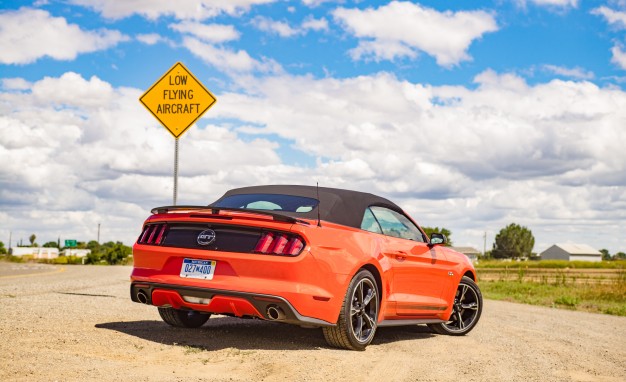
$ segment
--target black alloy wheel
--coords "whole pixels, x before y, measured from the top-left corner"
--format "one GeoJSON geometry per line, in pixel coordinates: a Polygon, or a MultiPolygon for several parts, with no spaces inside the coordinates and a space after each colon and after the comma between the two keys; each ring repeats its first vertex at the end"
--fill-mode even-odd
{"type": "Polygon", "coordinates": [[[478,286],[471,278],[464,276],[458,286],[453,303],[453,310],[448,321],[444,323],[428,325],[435,333],[459,336],[467,334],[475,327],[481,315],[483,302],[482,295],[478,286]]]}
{"type": "Polygon", "coordinates": [[[366,270],[361,270],[352,280],[346,294],[337,325],[332,327],[324,327],[323,330],[326,340],[331,346],[353,350],[364,350],[372,341],[376,332],[379,308],[379,300],[377,284],[374,278],[370,272],[366,270]]]}

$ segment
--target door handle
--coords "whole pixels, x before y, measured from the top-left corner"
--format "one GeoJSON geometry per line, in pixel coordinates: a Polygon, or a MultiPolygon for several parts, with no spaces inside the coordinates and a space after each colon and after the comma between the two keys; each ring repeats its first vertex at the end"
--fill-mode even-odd
{"type": "Polygon", "coordinates": [[[407,254],[406,252],[400,251],[396,251],[394,254],[396,259],[400,261],[402,261],[406,260],[407,254]]]}

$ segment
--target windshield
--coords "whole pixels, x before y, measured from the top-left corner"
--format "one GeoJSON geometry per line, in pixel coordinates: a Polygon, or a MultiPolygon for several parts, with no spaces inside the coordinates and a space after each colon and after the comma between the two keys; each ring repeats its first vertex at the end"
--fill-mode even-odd
{"type": "Polygon", "coordinates": [[[318,205],[319,201],[315,199],[299,196],[275,194],[241,194],[224,197],[210,206],[218,207],[235,208],[261,210],[277,211],[301,213],[306,213],[311,211],[318,205]]]}

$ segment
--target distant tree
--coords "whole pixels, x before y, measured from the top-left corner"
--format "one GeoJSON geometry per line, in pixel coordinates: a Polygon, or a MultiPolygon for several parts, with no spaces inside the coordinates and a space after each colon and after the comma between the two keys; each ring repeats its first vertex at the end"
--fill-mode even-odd
{"type": "Polygon", "coordinates": [[[104,243],[106,248],[103,254],[103,259],[108,263],[112,265],[121,263],[126,257],[132,253],[132,249],[121,242],[111,243],[113,242],[104,243]]]}
{"type": "Polygon", "coordinates": [[[36,238],[36,235],[35,234],[31,234],[29,238],[31,248],[32,247],[33,247],[37,246],[35,242],[36,238]]]}
{"type": "Polygon", "coordinates": [[[617,252],[614,256],[614,259],[619,260],[626,260],[626,253],[619,251],[621,252],[617,252]]]}
{"type": "Polygon", "coordinates": [[[423,231],[424,230],[428,237],[430,237],[432,233],[440,233],[446,236],[447,240],[447,245],[452,245],[451,236],[451,231],[445,228],[434,227],[422,227],[423,231]]]}
{"type": "Polygon", "coordinates": [[[101,262],[102,258],[102,254],[100,251],[96,252],[94,252],[92,251],[91,253],[87,254],[85,262],[87,264],[97,264],[101,262]]]}
{"type": "Polygon", "coordinates": [[[478,258],[481,260],[488,260],[492,259],[492,252],[491,250],[487,250],[484,254],[480,255],[478,255],[478,258]]]}
{"type": "Polygon", "coordinates": [[[86,244],[86,248],[91,250],[92,252],[95,251],[100,250],[100,245],[97,241],[93,240],[91,240],[86,244]]]}
{"type": "Polygon", "coordinates": [[[495,258],[513,258],[530,257],[535,241],[531,231],[527,228],[514,223],[512,223],[500,230],[500,232],[496,235],[492,255],[495,258]]]}
{"type": "Polygon", "coordinates": [[[4,244],[1,240],[0,242],[0,255],[3,255],[7,253],[7,249],[6,249],[4,244]]]}
{"type": "MultiPolygon", "coordinates": [[[[106,248],[102,245],[100,245],[96,240],[92,240],[85,244],[83,243],[85,248],[91,251],[87,256],[85,262],[88,264],[96,264],[100,263],[103,258],[104,253],[106,248]]],[[[115,243],[110,243],[113,244],[115,243]]]]}
{"type": "Polygon", "coordinates": [[[53,241],[50,241],[43,244],[43,247],[52,248],[58,248],[58,243],[53,241]]]}
{"type": "Polygon", "coordinates": [[[609,261],[607,260],[612,260],[612,257],[607,249],[602,249],[599,251],[602,255],[602,260],[609,261]]]}

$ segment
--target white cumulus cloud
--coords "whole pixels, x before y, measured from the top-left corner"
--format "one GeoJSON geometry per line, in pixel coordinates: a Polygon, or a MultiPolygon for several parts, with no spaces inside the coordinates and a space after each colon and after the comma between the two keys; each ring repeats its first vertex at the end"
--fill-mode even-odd
{"type": "Polygon", "coordinates": [[[518,5],[525,8],[529,2],[534,4],[538,6],[541,6],[556,9],[577,8],[579,1],[577,0],[514,0],[518,5]]]}
{"type": "Polygon", "coordinates": [[[169,25],[170,28],[178,32],[194,36],[204,41],[212,43],[222,43],[239,39],[240,33],[232,25],[214,24],[207,24],[191,21],[183,21],[179,23],[169,25]]]}
{"type": "Polygon", "coordinates": [[[87,53],[107,49],[130,39],[118,31],[103,29],[94,31],[84,30],[76,24],[68,24],[63,17],[55,17],[43,10],[23,8],[15,11],[5,11],[0,13],[0,63],[7,64],[28,64],[46,56],[58,60],[74,60],[78,54],[87,53]]]}
{"type": "Polygon", "coordinates": [[[287,21],[277,21],[268,17],[258,16],[252,19],[252,25],[259,30],[267,33],[274,34],[284,38],[292,37],[300,35],[304,35],[309,31],[323,31],[328,30],[328,22],[325,18],[315,19],[314,17],[310,16],[305,19],[300,26],[292,27],[287,21]]]}
{"type": "Polygon", "coordinates": [[[605,6],[601,6],[592,10],[591,13],[595,15],[603,16],[606,21],[611,25],[615,26],[621,29],[626,28],[626,12],[616,11],[605,6]]]}
{"type": "Polygon", "coordinates": [[[168,39],[165,38],[155,33],[150,33],[148,34],[139,34],[135,36],[137,40],[147,45],[154,45],[161,42],[168,42],[168,39]]]}
{"type": "Polygon", "coordinates": [[[569,7],[574,7],[574,8],[578,6],[578,0],[529,0],[537,5],[546,6],[569,7]]]}
{"type": "Polygon", "coordinates": [[[449,11],[443,12],[413,3],[395,1],[377,8],[359,9],[338,8],[333,13],[334,18],[349,32],[360,39],[359,45],[351,52],[354,59],[361,59],[371,57],[377,60],[407,57],[414,58],[420,50],[434,57],[439,65],[452,66],[471,59],[467,51],[473,41],[480,38],[486,33],[498,30],[498,26],[493,14],[485,11],[449,11]]]}
{"type": "Polygon", "coordinates": [[[612,58],[611,62],[612,62],[617,65],[621,68],[625,70],[626,70],[626,51],[622,50],[622,48],[621,47],[616,45],[611,50],[612,54],[612,58]]]}
{"type": "Polygon", "coordinates": [[[72,72],[67,72],[58,78],[48,77],[36,82],[31,88],[31,92],[34,99],[38,100],[43,104],[70,106],[74,107],[81,106],[89,106],[96,107],[101,104],[107,104],[114,95],[113,89],[110,84],[93,76],[87,81],[79,74],[72,72]]]}
{"type": "Polygon", "coordinates": [[[261,16],[257,16],[252,20],[252,24],[258,29],[262,31],[267,32],[274,33],[282,37],[291,37],[300,34],[298,30],[291,27],[287,22],[277,21],[271,19],[267,17],[261,16]]]}
{"type": "Polygon", "coordinates": [[[253,58],[244,50],[234,50],[205,43],[193,37],[185,37],[183,40],[183,46],[200,59],[209,64],[226,73],[269,72],[280,72],[282,69],[280,65],[274,61],[268,59],[259,61],[253,58]]]}
{"type": "Polygon", "coordinates": [[[307,6],[313,8],[318,6],[324,3],[329,2],[333,2],[337,0],[302,0],[302,3],[307,6]]]}
{"type": "Polygon", "coordinates": [[[573,78],[578,79],[585,79],[587,80],[595,78],[594,72],[588,71],[580,67],[571,68],[560,66],[547,64],[542,66],[543,70],[561,76],[573,78]]]}
{"type": "Polygon", "coordinates": [[[308,30],[321,31],[328,30],[328,21],[324,18],[317,19],[313,17],[307,17],[302,23],[301,28],[304,30],[308,30]]]}
{"type": "Polygon", "coordinates": [[[102,14],[105,18],[114,19],[121,19],[132,15],[137,14],[149,19],[154,20],[164,16],[173,16],[178,19],[185,19],[202,20],[224,14],[236,16],[248,11],[252,6],[274,2],[276,0],[229,0],[225,1],[203,0],[181,0],[177,1],[161,0],[70,0],[71,3],[91,8],[102,14]]]}

